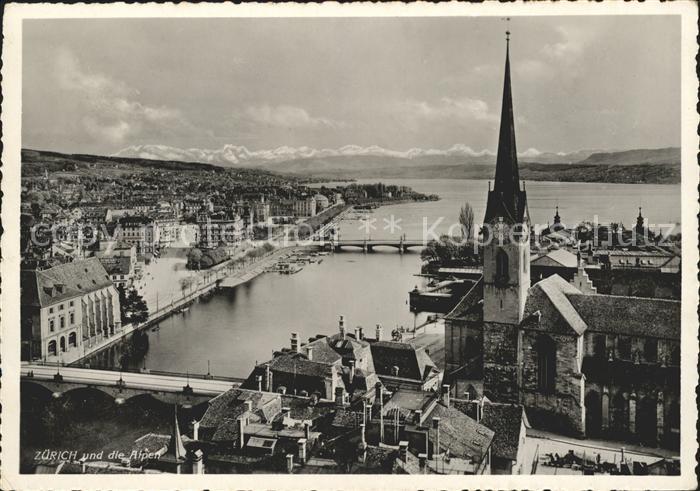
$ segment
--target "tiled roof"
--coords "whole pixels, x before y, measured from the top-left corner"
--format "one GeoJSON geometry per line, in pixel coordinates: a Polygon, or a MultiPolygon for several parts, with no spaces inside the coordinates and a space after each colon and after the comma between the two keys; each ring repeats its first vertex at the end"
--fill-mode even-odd
{"type": "Polygon", "coordinates": [[[494,456],[516,461],[520,443],[520,432],[523,420],[523,410],[522,406],[515,404],[507,404],[486,402],[483,407],[483,415],[481,423],[494,431],[494,437],[492,447],[492,452],[494,456]]]}
{"type": "Polygon", "coordinates": [[[673,339],[680,339],[681,319],[681,302],[676,300],[608,295],[587,295],[579,294],[567,294],[568,300],[588,326],[589,330],[602,332],[635,336],[648,336],[673,339]]]}
{"type": "Polygon", "coordinates": [[[459,458],[470,458],[477,462],[482,462],[485,457],[494,438],[494,431],[454,408],[445,406],[441,403],[437,403],[429,418],[440,417],[440,446],[442,451],[449,451],[450,455],[459,458]]]}
{"type": "Polygon", "coordinates": [[[23,272],[22,283],[23,295],[22,304],[45,307],[67,299],[86,294],[112,285],[111,279],[97,257],[59,265],[42,271],[23,272]]]}
{"type": "Polygon", "coordinates": [[[253,410],[259,420],[274,416],[266,414],[265,408],[268,406],[277,406],[273,403],[281,397],[277,394],[235,388],[227,391],[210,400],[208,407],[200,422],[201,427],[208,427],[212,428],[217,427],[226,420],[233,420],[235,423],[236,418],[245,412],[245,407],[244,402],[247,400],[253,400],[253,410]]]}
{"type": "Polygon", "coordinates": [[[329,337],[322,337],[309,343],[302,348],[305,353],[310,346],[313,349],[312,356],[313,361],[321,362],[330,364],[340,362],[342,359],[341,355],[336,352],[329,344],[329,337]]]}
{"type": "Polygon", "coordinates": [[[378,341],[371,344],[371,348],[376,374],[381,375],[389,376],[393,375],[393,366],[399,367],[398,377],[419,380],[425,380],[433,371],[437,371],[435,364],[425,352],[423,348],[417,348],[408,343],[389,341],[378,341]]]}
{"type": "Polygon", "coordinates": [[[113,275],[129,275],[131,272],[131,266],[132,264],[130,256],[118,256],[114,257],[103,257],[99,259],[108,274],[113,275]]]}
{"type": "Polygon", "coordinates": [[[559,249],[557,250],[553,250],[531,262],[532,265],[551,265],[549,264],[557,265],[568,268],[577,268],[577,256],[564,249],[559,249]]]}
{"type": "Polygon", "coordinates": [[[269,363],[270,367],[273,371],[277,371],[315,377],[320,377],[324,378],[332,376],[332,365],[316,361],[310,361],[303,356],[299,356],[295,354],[283,354],[272,359],[269,363]]]}
{"type": "Polygon", "coordinates": [[[483,298],[483,275],[462,298],[456,306],[447,314],[446,319],[466,319],[480,316],[482,311],[482,306],[480,302],[483,298]]]}
{"type": "MultiPolygon", "coordinates": [[[[574,293],[581,294],[581,292],[558,275],[555,274],[538,282],[529,289],[525,308],[526,314],[533,314],[538,311],[545,316],[551,311],[542,303],[546,301],[555,310],[567,326],[577,334],[582,334],[586,329],[586,323],[571,304],[567,296],[574,293]]],[[[544,317],[546,322],[553,327],[556,323],[557,319],[553,317],[552,318],[544,317]]]]}

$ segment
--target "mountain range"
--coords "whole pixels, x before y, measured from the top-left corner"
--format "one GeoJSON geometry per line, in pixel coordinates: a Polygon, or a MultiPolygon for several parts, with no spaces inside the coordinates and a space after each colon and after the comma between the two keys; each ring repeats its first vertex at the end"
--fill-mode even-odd
{"type": "MultiPolygon", "coordinates": [[[[457,145],[445,150],[415,148],[405,151],[391,150],[376,146],[364,147],[350,145],[335,149],[316,149],[308,147],[280,147],[276,149],[252,151],[243,146],[227,145],[218,150],[196,149],[183,149],[161,145],[141,145],[124,148],[112,156],[116,157],[174,161],[199,162],[225,167],[249,167],[302,176],[326,177],[335,179],[376,178],[453,178],[492,179],[496,156],[488,150],[476,151],[465,145],[457,145]]],[[[633,183],[680,183],[680,147],[669,147],[656,149],[638,149],[618,151],[584,150],[568,153],[539,152],[533,148],[519,154],[522,179],[534,180],[633,183]]]]}

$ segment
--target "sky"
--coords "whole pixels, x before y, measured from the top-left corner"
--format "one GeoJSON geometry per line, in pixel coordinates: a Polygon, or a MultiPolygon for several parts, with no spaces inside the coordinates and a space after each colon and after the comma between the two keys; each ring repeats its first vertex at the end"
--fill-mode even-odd
{"type": "Polygon", "coordinates": [[[510,29],[514,109],[519,150],[570,152],[583,149],[623,149],[680,146],[680,20],[672,16],[519,17],[508,23],[496,17],[243,19],[104,19],[26,20],[23,27],[23,147],[77,153],[111,154],[131,145],[165,145],[180,148],[214,149],[237,144],[252,150],[274,149],[281,146],[323,148],[376,145],[390,149],[442,149],[461,144],[475,150],[496,150],[504,68],[506,27],[510,29]]]}

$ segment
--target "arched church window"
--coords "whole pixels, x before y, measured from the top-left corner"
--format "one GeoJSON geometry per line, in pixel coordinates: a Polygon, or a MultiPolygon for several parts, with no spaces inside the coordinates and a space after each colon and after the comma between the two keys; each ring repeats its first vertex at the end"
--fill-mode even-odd
{"type": "Polygon", "coordinates": [[[546,394],[554,393],[556,381],[556,344],[549,336],[541,335],[538,339],[536,344],[537,362],[537,386],[539,391],[546,394]]]}
{"type": "Polygon", "coordinates": [[[677,366],[680,365],[680,346],[676,346],[672,349],[671,354],[671,362],[670,360],[671,365],[677,366]]]}
{"type": "Polygon", "coordinates": [[[508,266],[509,260],[508,255],[503,249],[499,249],[496,255],[496,282],[499,284],[506,284],[508,281],[508,266]]]}
{"type": "Polygon", "coordinates": [[[618,355],[620,359],[627,360],[631,360],[631,339],[626,336],[620,336],[617,340],[617,345],[618,355]]]}
{"type": "Polygon", "coordinates": [[[595,334],[593,339],[594,343],[593,344],[593,348],[594,356],[598,358],[604,358],[606,354],[606,335],[595,334]]]}
{"type": "Polygon", "coordinates": [[[650,362],[656,362],[658,357],[658,343],[656,339],[650,338],[645,340],[644,347],[644,357],[645,361],[650,362]]]}

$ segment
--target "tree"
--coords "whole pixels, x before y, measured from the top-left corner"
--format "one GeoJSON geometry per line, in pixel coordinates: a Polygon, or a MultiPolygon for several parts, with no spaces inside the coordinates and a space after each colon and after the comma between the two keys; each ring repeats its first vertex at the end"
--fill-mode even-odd
{"type": "Polygon", "coordinates": [[[119,285],[117,288],[119,294],[120,306],[120,311],[123,323],[128,323],[139,324],[148,320],[149,314],[148,306],[142,296],[134,289],[132,289],[127,293],[123,286],[119,285]]]}
{"type": "Polygon", "coordinates": [[[473,240],[474,230],[474,214],[471,205],[467,201],[462,207],[459,214],[459,222],[461,226],[464,241],[469,241],[473,240]]]}
{"type": "Polygon", "coordinates": [[[197,248],[192,248],[188,253],[187,257],[188,261],[188,265],[190,269],[195,269],[200,270],[200,262],[202,258],[203,254],[201,250],[197,248]]]}

